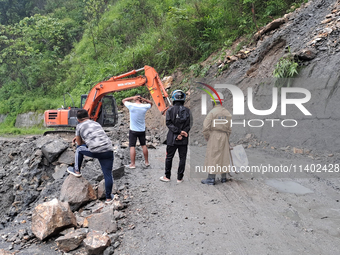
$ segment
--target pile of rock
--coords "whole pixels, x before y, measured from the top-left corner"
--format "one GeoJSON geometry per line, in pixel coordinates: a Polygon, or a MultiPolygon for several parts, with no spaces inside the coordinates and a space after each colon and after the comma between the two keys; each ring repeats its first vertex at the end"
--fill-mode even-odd
{"type": "MultiPolygon", "coordinates": [[[[66,173],[67,166],[74,163],[74,147],[70,144],[70,139],[66,140],[57,136],[33,136],[20,139],[6,139],[0,140],[0,180],[1,186],[0,190],[1,214],[0,236],[4,247],[8,243],[7,249],[0,250],[0,254],[10,254],[14,251],[29,249],[32,244],[41,244],[55,239],[58,249],[63,252],[71,252],[75,249],[77,254],[112,254],[114,249],[120,245],[119,236],[116,232],[124,226],[125,216],[124,210],[130,201],[127,187],[121,185],[117,190],[116,181],[114,185],[115,200],[111,205],[107,205],[99,199],[105,199],[105,188],[102,171],[98,160],[86,157],[83,164],[83,177],[77,178],[66,173]]],[[[124,175],[124,164],[128,164],[128,150],[121,148],[119,141],[116,145],[113,175],[115,181],[124,175]]]]}

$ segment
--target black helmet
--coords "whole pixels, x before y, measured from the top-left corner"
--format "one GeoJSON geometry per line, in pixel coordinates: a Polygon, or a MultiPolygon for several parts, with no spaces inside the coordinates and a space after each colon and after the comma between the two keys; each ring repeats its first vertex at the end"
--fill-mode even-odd
{"type": "Polygon", "coordinates": [[[181,90],[176,90],[172,92],[172,96],[171,97],[174,102],[176,101],[180,101],[184,102],[186,98],[186,94],[181,90]]]}

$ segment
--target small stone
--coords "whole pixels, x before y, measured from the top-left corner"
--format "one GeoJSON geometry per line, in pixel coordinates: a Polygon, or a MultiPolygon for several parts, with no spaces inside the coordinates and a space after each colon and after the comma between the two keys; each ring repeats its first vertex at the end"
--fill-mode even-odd
{"type": "Polygon", "coordinates": [[[293,150],[294,153],[297,154],[304,154],[304,153],[303,149],[299,149],[294,147],[293,150]]]}
{"type": "Polygon", "coordinates": [[[325,24],[330,22],[331,20],[332,22],[332,18],[329,18],[324,20],[320,23],[323,24],[325,24]]]}
{"type": "Polygon", "coordinates": [[[111,244],[110,238],[108,237],[106,233],[99,231],[92,231],[88,233],[86,238],[83,241],[85,245],[86,250],[88,253],[89,254],[102,254],[107,247],[111,244]]]}
{"type": "Polygon", "coordinates": [[[116,241],[113,246],[115,249],[119,247],[120,243],[119,241],[116,241]]]}

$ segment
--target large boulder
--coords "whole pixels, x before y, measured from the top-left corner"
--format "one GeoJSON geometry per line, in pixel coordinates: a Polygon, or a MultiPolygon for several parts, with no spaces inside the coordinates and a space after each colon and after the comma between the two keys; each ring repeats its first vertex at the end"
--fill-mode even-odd
{"type": "Polygon", "coordinates": [[[65,141],[61,140],[55,140],[51,142],[44,145],[43,145],[41,149],[45,157],[50,163],[54,161],[58,158],[60,154],[68,148],[68,144],[65,141]]]}
{"type": "Polygon", "coordinates": [[[41,149],[44,145],[50,143],[56,139],[55,137],[49,136],[42,136],[40,137],[34,141],[34,145],[35,144],[37,148],[41,149]]]}
{"type": "Polygon", "coordinates": [[[110,238],[105,232],[97,231],[92,231],[88,233],[86,239],[83,241],[85,245],[86,250],[89,255],[101,255],[108,246],[110,246],[111,243],[110,238]]]}
{"type": "Polygon", "coordinates": [[[67,252],[75,249],[79,247],[83,240],[85,239],[88,232],[88,230],[83,228],[84,229],[80,229],[73,231],[70,232],[65,235],[58,238],[55,241],[58,247],[58,249],[64,252],[67,252]]]}
{"type": "Polygon", "coordinates": [[[59,156],[58,161],[61,164],[66,164],[70,165],[74,164],[75,160],[75,153],[71,150],[66,150],[59,156]]]}
{"type": "Polygon", "coordinates": [[[40,204],[33,209],[32,218],[32,226],[31,226],[33,234],[40,240],[42,240],[54,234],[58,233],[64,229],[68,227],[76,226],[76,219],[70,208],[68,203],[60,202],[57,198],[50,201],[40,204]]]}
{"type": "Polygon", "coordinates": [[[98,199],[97,198],[96,193],[93,188],[92,186],[85,178],[81,177],[76,177],[72,175],[69,175],[65,180],[61,188],[60,200],[64,202],[68,202],[73,212],[74,211],[78,209],[83,205],[90,201],[98,199]]]}
{"type": "Polygon", "coordinates": [[[84,222],[84,227],[86,227],[92,230],[102,231],[108,233],[108,234],[117,232],[117,223],[114,216],[114,212],[112,209],[108,209],[100,213],[95,213],[85,217],[84,222]]]}

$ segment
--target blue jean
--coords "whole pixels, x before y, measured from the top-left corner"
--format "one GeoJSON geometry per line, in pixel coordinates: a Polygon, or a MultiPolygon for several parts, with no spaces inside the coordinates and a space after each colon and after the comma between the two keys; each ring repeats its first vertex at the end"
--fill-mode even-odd
{"type": "Polygon", "coordinates": [[[113,165],[114,155],[112,151],[110,151],[99,153],[94,153],[90,152],[86,145],[81,145],[77,147],[75,155],[75,170],[80,172],[80,169],[83,161],[84,155],[87,156],[98,159],[100,163],[102,171],[104,175],[105,182],[105,186],[106,198],[111,200],[111,196],[113,184],[112,169],[113,165]]]}

